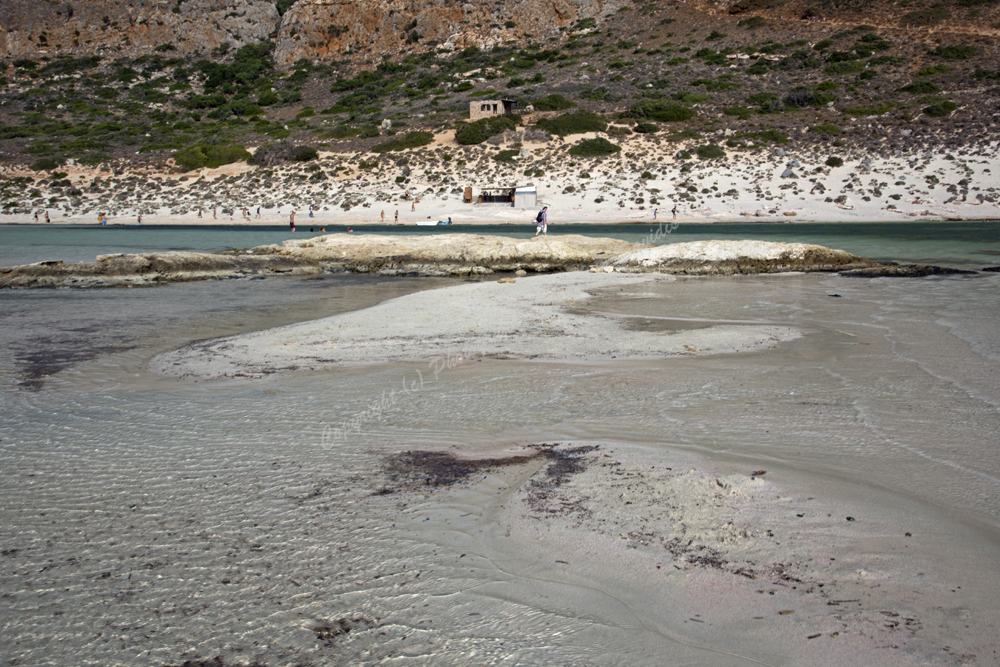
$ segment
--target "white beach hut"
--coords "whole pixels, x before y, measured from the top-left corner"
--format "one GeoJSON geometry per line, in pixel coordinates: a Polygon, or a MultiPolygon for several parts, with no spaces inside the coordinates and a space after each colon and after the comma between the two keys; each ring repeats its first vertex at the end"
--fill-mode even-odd
{"type": "Polygon", "coordinates": [[[514,204],[514,208],[521,209],[532,209],[536,207],[537,203],[537,194],[535,186],[531,185],[529,186],[520,186],[515,189],[514,204]]]}

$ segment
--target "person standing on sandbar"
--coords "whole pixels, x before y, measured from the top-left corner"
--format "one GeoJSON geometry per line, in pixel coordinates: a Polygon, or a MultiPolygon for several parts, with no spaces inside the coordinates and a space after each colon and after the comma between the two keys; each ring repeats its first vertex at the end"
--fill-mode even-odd
{"type": "Polygon", "coordinates": [[[290,214],[290,230],[291,232],[295,232],[295,222],[294,220],[295,216],[295,212],[293,209],[290,214]]]}

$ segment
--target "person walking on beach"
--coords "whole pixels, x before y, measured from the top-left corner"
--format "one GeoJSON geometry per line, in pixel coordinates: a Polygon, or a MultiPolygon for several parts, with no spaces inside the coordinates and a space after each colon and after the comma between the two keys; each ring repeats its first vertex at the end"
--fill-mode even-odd
{"type": "Polygon", "coordinates": [[[538,212],[536,219],[536,236],[540,233],[547,236],[547,205],[538,212]]]}
{"type": "Polygon", "coordinates": [[[677,207],[678,206],[674,205],[671,212],[672,212],[673,220],[676,220],[677,216],[677,207]]]}
{"type": "Polygon", "coordinates": [[[46,223],[50,223],[50,217],[48,211],[46,210],[44,214],[45,220],[46,223]]]}
{"type": "Polygon", "coordinates": [[[261,218],[261,208],[259,205],[256,210],[256,218],[259,219],[261,218]]]}
{"type": "Polygon", "coordinates": [[[137,225],[141,225],[142,223],[142,217],[141,213],[137,215],[137,225]]]}
{"type": "Polygon", "coordinates": [[[395,212],[395,223],[398,224],[399,217],[399,213],[398,208],[395,212]]]}
{"type": "Polygon", "coordinates": [[[213,209],[213,219],[217,219],[217,207],[216,207],[214,208],[213,209]]]}
{"type": "Polygon", "coordinates": [[[295,215],[295,211],[293,210],[290,214],[290,230],[291,232],[295,232],[295,224],[294,219],[295,215]]]}
{"type": "Polygon", "coordinates": [[[415,207],[416,201],[412,201],[414,202],[411,202],[411,212],[415,212],[415,207]]]}
{"type": "Polygon", "coordinates": [[[657,218],[658,213],[658,209],[654,209],[653,215],[653,219],[656,220],[657,218]]]}
{"type": "Polygon", "coordinates": [[[39,222],[39,214],[37,210],[36,210],[34,214],[34,222],[37,223],[39,222]]]}
{"type": "Polygon", "coordinates": [[[383,209],[381,212],[381,222],[384,223],[385,216],[385,212],[383,209]]]}

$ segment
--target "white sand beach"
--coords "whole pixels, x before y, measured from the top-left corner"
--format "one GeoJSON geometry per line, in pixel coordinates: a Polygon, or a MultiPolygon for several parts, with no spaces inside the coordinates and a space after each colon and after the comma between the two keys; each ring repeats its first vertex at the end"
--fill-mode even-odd
{"type": "MultiPolygon", "coordinates": [[[[818,146],[796,149],[762,145],[749,150],[731,150],[726,158],[713,160],[677,159],[677,153],[694,147],[648,135],[614,139],[623,145],[622,157],[576,158],[566,155],[566,147],[597,135],[593,133],[542,143],[516,142],[521,153],[514,163],[496,162],[492,154],[508,145],[463,147],[454,143],[447,131],[431,147],[391,153],[377,159],[363,153],[322,153],[318,163],[265,169],[238,163],[187,174],[104,170],[70,164],[64,168],[70,182],[81,191],[79,206],[49,211],[52,222],[94,224],[102,212],[111,224],[130,224],[141,214],[144,224],[287,224],[294,209],[298,226],[395,224],[396,211],[401,225],[451,219],[454,224],[531,224],[537,208],[513,209],[510,205],[463,203],[465,188],[536,186],[538,206],[548,205],[550,224],[634,222],[673,219],[671,212],[675,206],[679,222],[763,221],[767,222],[980,219],[1000,217],[1000,198],[995,175],[1000,168],[995,142],[987,148],[917,150],[886,156],[852,150],[839,168],[826,166],[827,154],[818,146]]],[[[0,221],[10,223],[33,222],[31,213],[6,213],[0,221]]],[[[0,172],[5,177],[38,175],[7,165],[0,172]]],[[[43,211],[46,192],[39,193],[37,210],[43,211]]]]}

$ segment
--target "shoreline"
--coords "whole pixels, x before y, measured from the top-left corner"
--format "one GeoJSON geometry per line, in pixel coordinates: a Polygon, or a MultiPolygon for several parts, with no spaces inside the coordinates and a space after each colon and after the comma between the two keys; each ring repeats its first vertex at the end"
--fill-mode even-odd
{"type": "MultiPolygon", "coordinates": [[[[584,218],[553,221],[550,225],[550,233],[557,236],[561,225],[665,225],[676,224],[692,225],[739,224],[784,225],[811,224],[887,224],[973,222],[1000,223],[1000,215],[994,216],[952,217],[918,217],[903,219],[872,219],[842,220],[795,218],[780,216],[743,217],[729,219],[717,219],[689,218],[680,216],[675,220],[668,218],[636,218],[625,220],[596,220],[584,218]]],[[[30,219],[8,219],[18,217],[0,214],[0,225],[51,227],[62,225],[80,226],[135,227],[167,226],[190,227],[226,226],[241,227],[288,227],[288,219],[271,216],[257,220],[209,220],[178,216],[143,216],[143,224],[137,224],[134,219],[120,221],[111,217],[106,225],[100,225],[96,220],[84,219],[80,216],[37,223],[30,219]]],[[[527,231],[534,231],[533,222],[515,221],[501,221],[483,218],[460,220],[453,217],[452,225],[419,225],[416,219],[408,222],[394,223],[375,220],[345,218],[330,222],[315,221],[308,223],[296,222],[296,232],[301,233],[309,227],[332,227],[359,226],[385,228],[397,230],[415,228],[434,228],[445,229],[456,226],[499,226],[522,227],[527,231]]]]}

